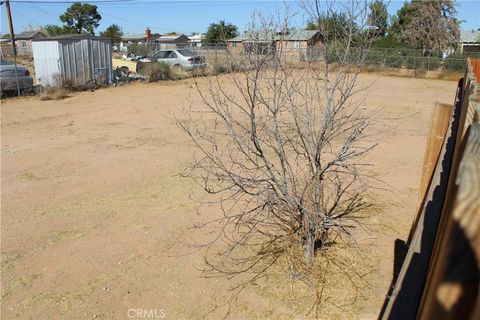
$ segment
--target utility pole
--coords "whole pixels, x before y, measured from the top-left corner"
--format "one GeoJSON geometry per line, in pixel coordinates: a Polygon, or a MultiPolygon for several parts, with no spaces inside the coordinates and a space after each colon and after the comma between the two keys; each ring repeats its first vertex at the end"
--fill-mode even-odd
{"type": "Polygon", "coordinates": [[[15,71],[15,75],[17,90],[18,96],[20,96],[20,88],[18,78],[18,73],[16,57],[17,55],[16,49],[14,32],[12,19],[11,16],[11,12],[10,7],[9,0],[5,0],[7,15],[9,26],[10,33],[12,46],[13,52],[14,65],[15,71]]]}

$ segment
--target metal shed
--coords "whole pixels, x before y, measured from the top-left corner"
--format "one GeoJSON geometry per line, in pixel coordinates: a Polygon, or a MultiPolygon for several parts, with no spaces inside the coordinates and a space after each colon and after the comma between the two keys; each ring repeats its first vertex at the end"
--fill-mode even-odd
{"type": "Polygon", "coordinates": [[[52,37],[37,39],[32,41],[32,45],[36,80],[38,85],[45,86],[52,86],[66,83],[74,87],[87,86],[95,84],[107,84],[111,82],[112,76],[112,60],[111,41],[94,36],[88,35],[66,35],[64,36],[52,37]]]}

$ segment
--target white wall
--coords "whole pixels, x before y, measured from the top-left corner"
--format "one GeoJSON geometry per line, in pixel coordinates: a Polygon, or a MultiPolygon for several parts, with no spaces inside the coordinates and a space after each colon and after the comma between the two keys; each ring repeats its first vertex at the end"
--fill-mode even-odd
{"type": "Polygon", "coordinates": [[[34,59],[35,73],[36,82],[38,85],[47,86],[55,85],[54,80],[55,76],[60,76],[60,64],[59,45],[57,41],[45,41],[37,42],[33,41],[32,46],[34,59]]]}

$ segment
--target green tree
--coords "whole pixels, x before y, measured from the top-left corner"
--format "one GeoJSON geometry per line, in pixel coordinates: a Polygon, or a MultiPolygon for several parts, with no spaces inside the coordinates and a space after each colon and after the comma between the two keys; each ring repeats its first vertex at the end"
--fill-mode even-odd
{"type": "Polygon", "coordinates": [[[219,23],[212,23],[210,24],[203,40],[204,43],[210,43],[215,44],[222,43],[226,40],[234,38],[238,35],[238,27],[234,25],[229,23],[225,23],[222,19],[219,23]]]}
{"type": "Polygon", "coordinates": [[[49,36],[57,36],[61,35],[68,34],[76,33],[76,31],[71,28],[65,27],[66,26],[50,25],[46,25],[40,28],[44,32],[49,36]]]}
{"type": "Polygon", "coordinates": [[[309,21],[309,23],[308,21],[305,29],[308,30],[318,30],[318,25],[315,23],[311,21],[309,21]]]}
{"type": "Polygon", "coordinates": [[[455,2],[451,0],[423,1],[416,0],[412,2],[413,12],[411,16],[411,20],[405,25],[403,36],[404,40],[415,48],[421,49],[425,52],[433,50],[441,51],[450,48],[455,48],[458,44],[460,37],[459,22],[456,16],[455,2]]]}
{"type": "Polygon", "coordinates": [[[100,33],[100,37],[107,39],[111,39],[113,45],[120,42],[123,35],[122,29],[116,24],[111,24],[105,31],[101,32],[100,33]]]}
{"type": "Polygon", "coordinates": [[[375,0],[369,4],[370,13],[368,18],[368,22],[370,26],[375,28],[375,32],[377,36],[381,36],[381,37],[385,36],[387,30],[388,24],[388,13],[387,6],[383,0],[375,0]]]}
{"type": "Polygon", "coordinates": [[[391,17],[390,28],[389,26],[388,34],[394,38],[400,41],[402,40],[406,24],[407,26],[411,22],[415,9],[411,2],[405,2],[402,8],[397,11],[397,14],[391,17]]]}
{"type": "Polygon", "coordinates": [[[74,33],[85,33],[94,34],[94,29],[98,27],[101,19],[101,15],[97,12],[97,6],[86,3],[84,4],[76,2],[69,7],[64,14],[60,16],[60,20],[66,24],[65,27],[70,28],[76,32],[74,33]]]}
{"type": "Polygon", "coordinates": [[[306,30],[319,30],[325,38],[327,40],[343,39],[351,32],[352,34],[357,32],[358,28],[355,22],[351,19],[344,13],[333,12],[327,15],[321,15],[318,22],[310,21],[307,23],[306,30]]]}

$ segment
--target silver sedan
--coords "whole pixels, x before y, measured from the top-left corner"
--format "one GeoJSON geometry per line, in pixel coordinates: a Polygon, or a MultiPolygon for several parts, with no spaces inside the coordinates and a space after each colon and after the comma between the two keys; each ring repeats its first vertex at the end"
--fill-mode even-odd
{"type": "Polygon", "coordinates": [[[17,77],[15,75],[15,67],[13,63],[6,61],[2,60],[0,63],[0,89],[2,93],[9,91],[16,91],[17,89],[16,79],[18,76],[19,87],[21,91],[33,90],[33,79],[30,74],[29,70],[25,66],[17,65],[17,77]]]}
{"type": "Polygon", "coordinates": [[[204,62],[204,57],[196,54],[192,51],[187,49],[173,49],[169,50],[160,50],[147,59],[152,62],[162,62],[175,67],[179,67],[190,70],[191,69],[196,69],[203,68],[207,65],[204,62]]]}

